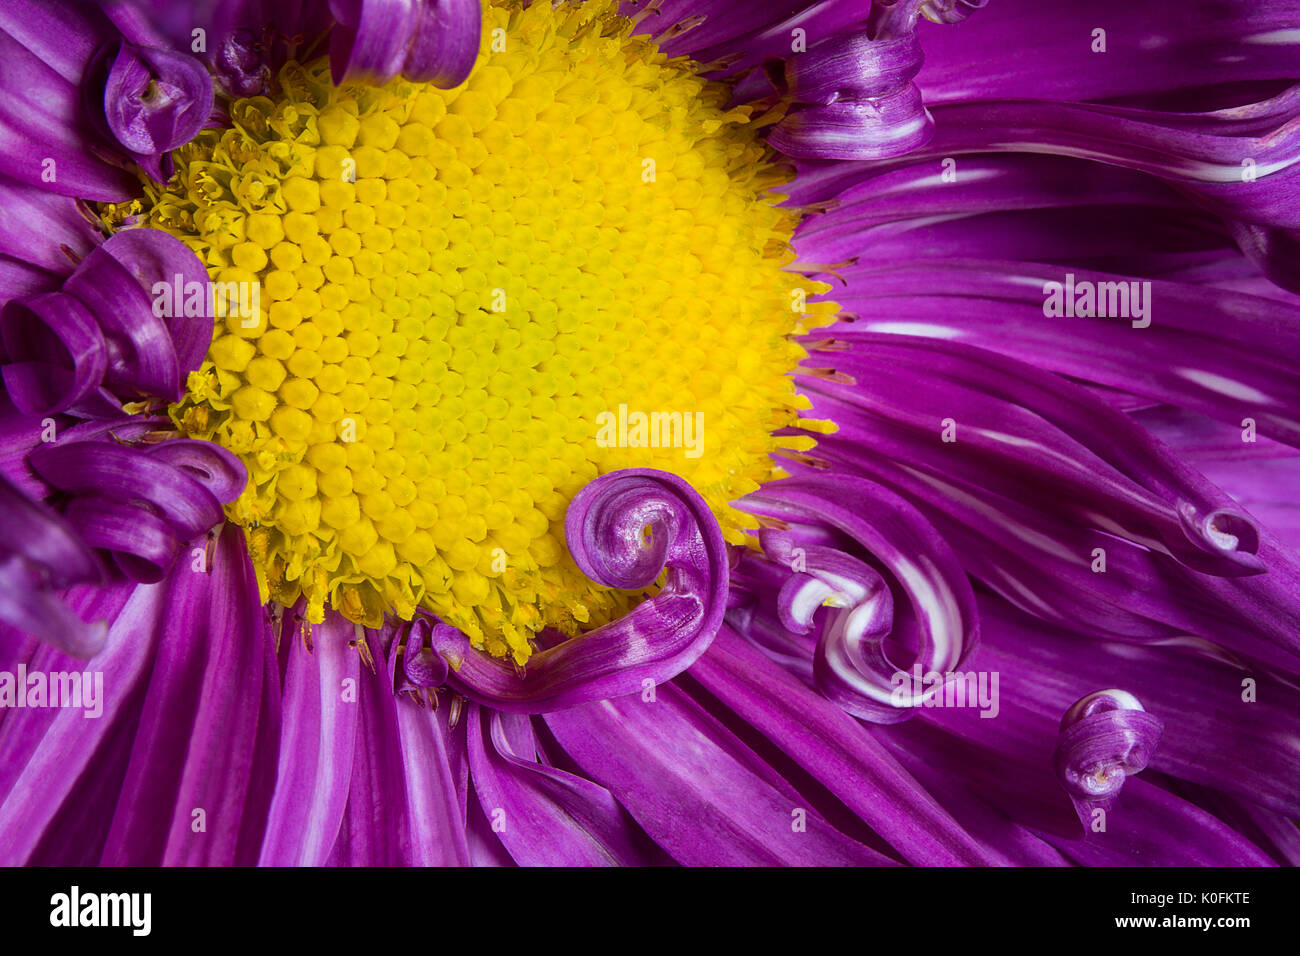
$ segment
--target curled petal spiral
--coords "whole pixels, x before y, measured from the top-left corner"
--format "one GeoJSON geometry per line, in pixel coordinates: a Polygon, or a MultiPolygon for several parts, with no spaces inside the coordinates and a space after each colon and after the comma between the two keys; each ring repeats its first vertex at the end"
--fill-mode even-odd
{"type": "Polygon", "coordinates": [[[75,411],[88,418],[117,414],[118,403],[150,396],[174,400],[182,395],[185,377],[201,363],[213,330],[206,272],[196,256],[178,240],[155,229],[122,231],[91,251],[63,283],[62,290],[9,301],[0,314],[0,339],[4,352],[3,382],[14,406],[30,415],[75,411]],[[201,292],[190,316],[170,294],[177,289],[201,292]],[[153,291],[164,286],[173,306],[160,310],[153,291]]]}
{"type": "Polygon", "coordinates": [[[104,65],[107,72],[101,83],[92,71],[96,81],[87,86],[87,91],[103,89],[102,112],[107,129],[122,147],[157,181],[166,182],[172,171],[171,150],[191,140],[203,127],[212,112],[214,101],[213,81],[201,62],[187,55],[169,50],[137,46],[124,41],[107,58],[104,65]]]}
{"type": "MultiPolygon", "coordinates": [[[[432,634],[436,629],[455,630],[427,615],[417,615],[406,629],[405,643],[394,642],[389,658],[390,672],[395,693],[405,694],[421,702],[426,691],[435,691],[444,685],[449,673],[449,666],[445,658],[433,650],[432,634]]],[[[446,638],[454,640],[455,634],[447,634],[446,638]]]]}
{"type": "Polygon", "coordinates": [[[892,576],[907,599],[905,606],[896,610],[893,594],[884,576],[869,564],[838,549],[802,540],[795,534],[764,532],[761,542],[769,558],[796,571],[781,586],[777,604],[781,625],[790,633],[807,633],[813,626],[812,616],[822,605],[831,608],[821,627],[813,657],[813,677],[820,691],[852,714],[875,723],[894,723],[905,719],[937,691],[938,680],[918,687],[915,681],[899,679],[910,669],[943,676],[959,668],[976,647],[979,631],[973,593],[954,553],[915,508],[889,491],[861,479],[797,479],[776,482],[741,503],[748,510],[786,522],[829,525],[848,535],[892,576]],[[887,637],[902,642],[910,630],[915,632],[916,659],[905,668],[890,660],[885,648],[887,637]]]}
{"type": "Polygon", "coordinates": [[[688,668],[707,648],[722,622],[727,600],[728,558],[721,531],[703,499],[681,478],[652,469],[627,469],[601,476],[587,485],[571,502],[564,525],[569,548],[580,569],[599,584],[620,588],[648,587],[667,568],[666,582],[658,593],[618,620],[534,654],[522,675],[508,662],[472,651],[468,638],[453,628],[434,628],[431,637],[432,648],[452,665],[449,685],[471,699],[507,712],[538,713],[641,691],[646,680],[659,684],[688,668]]]}
{"type": "Polygon", "coordinates": [[[987,5],[988,0],[924,0],[920,8],[920,14],[935,23],[950,24],[959,23],[987,5]]]}
{"type": "Polygon", "coordinates": [[[98,425],[71,429],[59,442],[35,449],[28,459],[37,476],[67,497],[63,515],[85,544],[110,552],[120,570],[132,579],[150,584],[165,577],[183,546],[224,521],[222,505],[235,499],[243,489],[247,475],[239,459],[216,444],[182,438],[167,442],[131,444],[132,440],[148,442],[148,423],[133,422],[113,430],[98,425]]]}
{"type": "Polygon", "coordinates": [[[1121,790],[1127,777],[1145,769],[1158,744],[1163,728],[1163,721],[1147,712],[1131,693],[1115,688],[1092,693],[1075,702],[1063,715],[1054,760],[1056,774],[1072,800],[1086,829],[1095,809],[1108,810],[1121,790]]]}

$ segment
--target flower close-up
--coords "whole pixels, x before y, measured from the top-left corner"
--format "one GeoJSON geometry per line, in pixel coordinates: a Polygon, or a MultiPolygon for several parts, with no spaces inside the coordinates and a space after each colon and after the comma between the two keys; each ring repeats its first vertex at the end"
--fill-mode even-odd
{"type": "Polygon", "coordinates": [[[11,866],[585,866],[1295,866],[1300,854],[1300,0],[0,0],[0,863],[11,866]]]}

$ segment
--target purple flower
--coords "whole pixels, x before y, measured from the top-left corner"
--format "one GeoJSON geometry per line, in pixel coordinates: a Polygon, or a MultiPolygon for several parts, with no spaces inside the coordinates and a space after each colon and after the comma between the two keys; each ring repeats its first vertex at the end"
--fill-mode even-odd
{"type": "Polygon", "coordinates": [[[0,12],[0,383],[0,861],[8,864],[1291,865],[1300,862],[1300,643],[1300,388],[1300,104],[1295,3],[966,0],[506,4],[437,0],[13,2],[0,12]]]}

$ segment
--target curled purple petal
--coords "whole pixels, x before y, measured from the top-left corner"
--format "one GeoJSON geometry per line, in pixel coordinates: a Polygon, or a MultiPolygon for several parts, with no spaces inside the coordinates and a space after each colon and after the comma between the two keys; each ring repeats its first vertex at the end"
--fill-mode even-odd
{"type": "Polygon", "coordinates": [[[906,153],[926,143],[933,134],[933,124],[922,102],[919,89],[911,82],[922,65],[922,49],[911,32],[900,36],[874,39],[863,32],[831,37],[787,61],[785,79],[793,104],[790,112],[772,131],[768,140],[774,148],[794,157],[851,160],[877,159],[906,153]]]}
{"type": "MultiPolygon", "coordinates": [[[[403,764],[407,806],[411,809],[409,823],[411,834],[411,862],[417,865],[468,865],[470,858],[463,807],[466,783],[454,771],[446,717],[425,707],[417,692],[423,689],[402,674],[400,641],[394,638],[389,641],[388,672],[395,692],[404,693],[415,700],[398,700],[395,707],[396,729],[403,764]]],[[[417,618],[412,627],[417,625],[424,618],[417,618]]]]}
{"type": "Polygon", "coordinates": [[[454,630],[425,616],[418,616],[412,621],[401,656],[403,678],[414,688],[438,688],[445,683],[449,673],[449,668],[445,659],[432,649],[430,637],[433,630],[439,628],[454,630]]]}
{"type": "Polygon", "coordinates": [[[572,500],[565,520],[568,546],[579,567],[596,582],[610,587],[637,588],[649,585],[667,567],[667,580],[660,592],[618,620],[532,655],[522,677],[511,664],[474,650],[465,636],[452,628],[435,628],[430,636],[433,649],[452,664],[450,685],[471,699],[507,712],[539,713],[642,691],[645,681],[664,683],[691,665],[707,647],[721,625],[727,601],[728,557],[718,524],[704,500],[681,478],[653,469],[630,469],[610,473],[593,480],[572,500]]]}
{"type": "Polygon", "coordinates": [[[211,341],[213,327],[206,272],[194,253],[173,237],[151,228],[122,231],[90,251],[65,281],[61,291],[11,300],[0,314],[0,342],[4,349],[2,377],[18,410],[38,415],[71,410],[99,413],[78,407],[93,400],[103,406],[103,388],[123,402],[153,396],[173,401],[182,396],[187,373],[198,368],[211,341]]]}
{"type": "Polygon", "coordinates": [[[950,24],[962,22],[976,12],[987,6],[988,0],[923,0],[920,10],[921,15],[935,23],[950,24]]]}
{"type": "Polygon", "coordinates": [[[214,443],[190,439],[176,439],[145,447],[144,451],[151,459],[163,461],[188,473],[195,478],[222,503],[232,502],[242,493],[247,483],[247,470],[238,458],[214,443]]]}
{"type": "Polygon", "coordinates": [[[106,633],[104,625],[83,622],[54,591],[82,581],[99,582],[104,577],[99,561],[78,536],[74,526],[43,505],[32,501],[0,474],[0,583],[0,621],[76,657],[90,657],[102,647],[106,633]]]}
{"type": "Polygon", "coordinates": [[[1137,698],[1123,690],[1111,689],[1094,692],[1075,702],[1063,715],[1054,760],[1056,774],[1072,800],[1085,828],[1089,827],[1094,809],[1109,809],[1128,776],[1137,774],[1147,766],[1163,730],[1163,722],[1146,712],[1137,698]]]}
{"type": "Polygon", "coordinates": [[[235,30],[222,38],[212,56],[213,66],[218,79],[226,93],[235,99],[261,95],[267,90],[271,77],[271,71],[260,49],[261,40],[248,29],[235,30]]]}
{"type": "Polygon", "coordinates": [[[64,508],[67,520],[87,545],[111,552],[123,573],[138,581],[155,582],[165,578],[182,546],[224,521],[222,505],[236,498],[245,484],[245,468],[232,453],[214,444],[184,439],[164,451],[166,444],[131,446],[122,439],[79,440],[66,434],[63,441],[34,449],[28,459],[34,471],[52,487],[70,496],[64,508]]]}
{"type": "Polygon", "coordinates": [[[107,128],[124,148],[140,160],[142,165],[158,180],[157,165],[164,154],[192,139],[202,128],[212,111],[214,100],[212,80],[202,63],[190,56],[168,50],[137,46],[122,41],[113,57],[104,83],[103,106],[107,128]]]}
{"type": "Polygon", "coordinates": [[[854,715],[878,723],[893,723],[910,717],[938,688],[901,680],[909,669],[945,675],[958,669],[978,644],[979,628],[973,593],[956,554],[915,507],[882,487],[854,478],[798,478],[774,482],[740,502],[743,509],[797,524],[827,526],[848,534],[894,577],[907,599],[906,613],[896,615],[892,592],[880,573],[855,557],[801,538],[797,529],[789,534],[765,531],[760,539],[770,559],[794,571],[779,591],[778,610],[783,626],[796,633],[809,630],[820,606],[829,605],[813,657],[814,680],[822,693],[854,715]],[[889,659],[884,647],[885,638],[903,639],[914,628],[916,657],[904,667],[889,659]]]}
{"type": "Polygon", "coordinates": [[[7,393],[19,411],[36,415],[72,408],[98,388],[106,375],[108,354],[103,334],[91,313],[75,299],[63,293],[49,293],[7,303],[0,314],[0,340],[7,360],[1,372],[7,393]]]}
{"type": "Polygon", "coordinates": [[[103,252],[111,256],[153,297],[159,282],[172,286],[171,309],[158,309],[171,337],[178,364],[179,382],[183,384],[188,373],[199,368],[211,343],[214,325],[208,290],[209,275],[203,264],[191,249],[174,237],[159,229],[137,228],[122,231],[109,238],[102,247],[103,252]],[[193,302],[192,291],[196,283],[203,287],[202,307],[196,315],[188,306],[193,302]],[[181,306],[183,296],[187,309],[181,306]]]}

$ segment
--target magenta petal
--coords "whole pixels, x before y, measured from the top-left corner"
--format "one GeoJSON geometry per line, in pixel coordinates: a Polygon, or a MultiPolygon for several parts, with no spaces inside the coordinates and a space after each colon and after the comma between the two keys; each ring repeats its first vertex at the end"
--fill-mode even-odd
{"type": "Polygon", "coordinates": [[[138,450],[99,442],[72,442],[47,445],[31,455],[33,468],[51,485],[67,492],[91,496],[97,495],[126,503],[146,497],[183,540],[188,540],[223,521],[220,502],[196,477],[138,450]]]}
{"type": "Polygon", "coordinates": [[[336,84],[363,78],[383,84],[400,73],[410,79],[450,89],[466,80],[477,57],[481,28],[481,8],[478,0],[331,0],[330,8],[338,23],[332,30],[330,53],[333,78],[336,84]]]}
{"type": "Polygon", "coordinates": [[[174,297],[172,310],[163,319],[172,340],[171,345],[177,357],[179,382],[183,385],[187,374],[199,368],[211,343],[214,323],[207,297],[209,277],[206,269],[195,253],[179,240],[163,231],[149,228],[137,228],[118,232],[104,243],[102,250],[118,261],[152,297],[157,283],[164,283],[174,288],[189,289],[192,283],[200,283],[205,291],[203,313],[199,315],[185,314],[174,297]]]}
{"type": "Polygon", "coordinates": [[[106,397],[105,388],[123,402],[150,396],[175,401],[183,394],[187,375],[198,368],[211,342],[214,322],[206,303],[207,274],[198,258],[177,239],[154,229],[133,229],[116,234],[101,245],[93,246],[64,282],[62,290],[6,302],[0,319],[4,382],[16,407],[33,414],[90,409],[100,415],[91,403],[108,406],[102,414],[115,414],[116,408],[106,397]],[[181,304],[197,283],[205,292],[205,304],[199,315],[187,314],[181,304]],[[159,308],[172,300],[174,308],[159,308]]]}
{"type": "Polygon", "coordinates": [[[527,724],[529,717],[494,713],[472,704],[467,715],[467,734],[472,777],[481,806],[495,819],[497,836],[521,866],[638,865],[647,861],[635,838],[640,831],[607,789],[587,780],[536,761],[535,753],[511,744],[507,732],[507,724],[527,724]]]}
{"type": "MultiPolygon", "coordinates": [[[[394,866],[412,863],[412,820],[426,808],[408,804],[401,739],[395,732],[397,725],[396,706],[401,702],[394,698],[386,670],[362,667],[357,672],[356,701],[351,705],[357,712],[355,744],[346,804],[336,839],[325,862],[328,866],[394,866]]],[[[386,652],[375,631],[354,628],[354,640],[367,642],[371,661],[383,661],[386,652]]],[[[326,639],[338,640],[341,628],[332,632],[326,639]]]]}
{"type": "Polygon", "coordinates": [[[449,88],[461,85],[470,74],[478,53],[481,29],[481,7],[478,0],[423,0],[421,17],[415,30],[402,72],[409,79],[419,82],[428,82],[440,87],[449,88]]]}
{"type": "Polygon", "coordinates": [[[283,694],[282,735],[274,796],[268,815],[265,838],[259,858],[259,865],[324,865],[338,837],[348,801],[359,716],[359,656],[349,645],[354,636],[355,626],[332,612],[324,623],[311,629],[315,650],[309,650],[297,639],[289,649],[283,694]]]}
{"type": "Polygon", "coordinates": [[[44,505],[32,501],[0,475],[0,505],[4,514],[0,526],[0,621],[76,657],[89,657],[100,649],[106,636],[103,624],[86,624],[53,591],[79,581],[99,581],[103,574],[101,566],[76,533],[75,526],[57,516],[44,505]]]}
{"type": "MultiPolygon", "coordinates": [[[[453,768],[452,745],[448,738],[446,711],[436,712],[400,694],[395,702],[398,748],[403,764],[407,806],[410,812],[410,862],[417,866],[451,865],[463,866],[470,862],[463,793],[458,792],[459,773],[453,768]]],[[[397,678],[398,658],[398,641],[394,640],[389,651],[390,680],[397,678]]]]}
{"type": "Polygon", "coordinates": [[[691,677],[811,773],[911,863],[921,865],[991,864],[1001,860],[971,837],[928,792],[913,779],[866,729],[754,649],[725,626],[708,652],[692,670],[691,677]]]}
{"type": "Polygon", "coordinates": [[[5,32],[0,29],[0,61],[7,65],[0,82],[0,169],[13,178],[50,192],[84,199],[117,202],[132,198],[138,191],[138,182],[123,166],[100,159],[104,149],[86,117],[79,89],[5,32]],[[56,172],[51,182],[50,169],[56,172]]]}
{"type": "Polygon", "coordinates": [[[31,670],[102,672],[102,714],[88,719],[81,708],[27,708],[10,712],[5,716],[0,765],[0,829],[7,837],[0,845],[0,862],[10,866],[42,861],[94,863],[112,817],[108,814],[86,814],[86,806],[111,805],[125,770],[126,755],[156,647],[168,616],[166,589],[161,586],[138,586],[131,582],[96,590],[86,602],[89,611],[112,619],[103,651],[90,662],[77,662],[43,647],[28,665],[31,670]]]}
{"type": "MultiPolygon", "coordinates": [[[[774,482],[738,503],[743,509],[794,523],[829,526],[848,535],[893,576],[910,606],[910,619],[915,621],[916,662],[925,673],[957,671],[978,644],[979,630],[974,595],[957,555],[915,506],[879,485],[846,477],[809,476],[774,482]]],[[[794,575],[798,583],[810,579],[839,596],[846,607],[836,608],[821,633],[813,660],[818,689],[853,714],[875,722],[890,723],[909,716],[925,695],[918,691],[903,693],[894,676],[913,662],[888,661],[882,644],[894,628],[893,598],[869,567],[836,551],[770,533],[762,539],[772,558],[788,567],[795,547],[801,547],[804,567],[794,575]]]]}
{"type": "Polygon", "coordinates": [[[6,391],[19,410],[34,415],[43,415],[73,407],[102,384],[107,370],[108,353],[103,335],[93,316],[75,298],[59,293],[48,293],[20,301],[7,302],[0,314],[0,338],[7,360],[1,372],[6,391]]]}
{"type": "Polygon", "coordinates": [[[653,700],[630,696],[550,713],[543,718],[562,748],[592,779],[609,789],[656,843],[683,865],[881,865],[892,860],[838,832],[815,812],[783,778],[678,688],[670,684],[656,688],[653,700]]]}
{"type": "Polygon", "coordinates": [[[935,129],[917,87],[911,82],[922,64],[921,48],[913,34],[871,40],[864,31],[832,37],[787,60],[786,81],[794,105],[789,114],[775,126],[768,140],[774,148],[794,157],[846,160],[877,159],[906,153],[929,141],[935,129]]]}
{"type": "Polygon", "coordinates": [[[168,634],[156,653],[130,760],[101,863],[109,865],[228,865],[255,860],[269,797],[259,782],[274,775],[279,721],[278,700],[266,698],[266,686],[279,684],[272,639],[264,620],[252,567],[239,529],[228,525],[220,537],[209,572],[178,568],[168,588],[168,634]]]}

